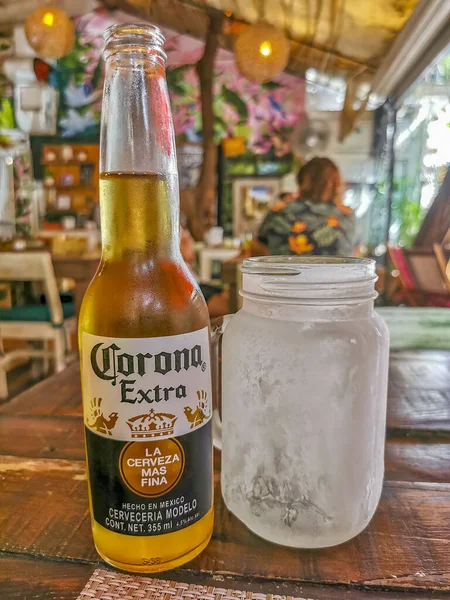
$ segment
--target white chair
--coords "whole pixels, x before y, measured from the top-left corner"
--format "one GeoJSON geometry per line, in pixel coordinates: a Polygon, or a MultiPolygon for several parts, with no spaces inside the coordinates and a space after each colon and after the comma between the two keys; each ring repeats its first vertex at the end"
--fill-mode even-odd
{"type": "Polygon", "coordinates": [[[217,248],[211,247],[204,247],[200,252],[199,256],[200,268],[200,272],[199,274],[201,283],[212,283],[212,278],[213,262],[218,261],[222,263],[235,257],[240,253],[240,249],[232,248],[225,248],[221,247],[217,248]]]}
{"type": "Polygon", "coordinates": [[[29,281],[42,283],[47,305],[35,305],[19,306],[8,309],[0,308],[0,336],[4,339],[26,340],[29,342],[42,341],[45,349],[26,348],[12,351],[0,357],[0,400],[8,396],[6,377],[6,372],[16,363],[18,358],[40,358],[44,360],[44,369],[48,369],[48,358],[53,357],[56,373],[66,368],[66,357],[71,349],[70,334],[76,330],[75,304],[73,302],[63,305],[59,294],[51,258],[49,252],[1,252],[0,257],[0,281],[29,281]],[[54,346],[52,353],[47,350],[48,343],[52,339],[54,346]]]}

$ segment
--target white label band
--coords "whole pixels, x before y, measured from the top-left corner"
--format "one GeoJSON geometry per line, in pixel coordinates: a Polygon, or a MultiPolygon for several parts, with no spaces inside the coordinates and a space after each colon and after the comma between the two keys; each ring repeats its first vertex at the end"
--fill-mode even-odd
{"type": "Polygon", "coordinates": [[[212,413],[209,337],[208,327],[197,331],[181,335],[150,338],[115,338],[82,333],[82,376],[84,417],[85,425],[98,435],[118,440],[129,441],[159,440],[183,435],[206,424],[210,420],[212,413]]]}

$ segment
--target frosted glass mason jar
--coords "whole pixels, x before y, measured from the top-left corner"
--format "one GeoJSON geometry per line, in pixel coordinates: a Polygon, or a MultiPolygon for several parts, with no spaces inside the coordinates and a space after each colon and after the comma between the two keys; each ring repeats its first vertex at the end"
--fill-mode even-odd
{"type": "MultiPolygon", "coordinates": [[[[222,448],[222,494],[228,509],[256,534],[275,543],[302,548],[316,548],[337,545],[354,537],[366,527],[375,512],[381,494],[383,478],[389,339],[387,327],[374,310],[375,263],[371,260],[340,258],[265,257],[246,260],[243,265],[243,308],[228,320],[222,343],[222,448]]],[[[221,431],[215,413],[216,433],[221,431]]]]}

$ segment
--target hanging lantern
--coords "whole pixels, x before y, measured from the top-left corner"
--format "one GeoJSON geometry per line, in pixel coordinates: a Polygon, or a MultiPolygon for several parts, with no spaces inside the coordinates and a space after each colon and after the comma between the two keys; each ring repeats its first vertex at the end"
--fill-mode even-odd
{"type": "Polygon", "coordinates": [[[273,79],[283,71],[287,64],[289,56],[289,43],[282,31],[271,25],[262,22],[250,26],[246,29],[237,37],[234,45],[235,59],[238,67],[240,71],[247,79],[261,83],[267,82],[273,79]]]}
{"type": "Polygon", "coordinates": [[[57,59],[63,57],[72,50],[75,39],[75,32],[73,23],[65,12],[55,7],[45,6],[37,9],[28,16],[25,22],[25,32],[28,42],[38,55],[45,58],[57,59]]]}

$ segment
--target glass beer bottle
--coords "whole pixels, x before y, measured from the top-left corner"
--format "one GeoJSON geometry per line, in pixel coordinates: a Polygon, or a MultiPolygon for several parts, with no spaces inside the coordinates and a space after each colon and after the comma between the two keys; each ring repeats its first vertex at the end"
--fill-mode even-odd
{"type": "Polygon", "coordinates": [[[176,567],[200,553],[211,537],[213,522],[212,495],[213,491],[209,335],[209,318],[206,304],[181,256],[179,236],[179,200],[175,142],[165,74],[164,38],[157,28],[146,25],[110,26],[105,35],[106,74],[101,127],[100,200],[102,235],[102,256],[100,266],[84,297],[79,322],[82,387],[91,515],[94,541],[100,556],[116,567],[135,572],[154,572],[176,567]]]}

